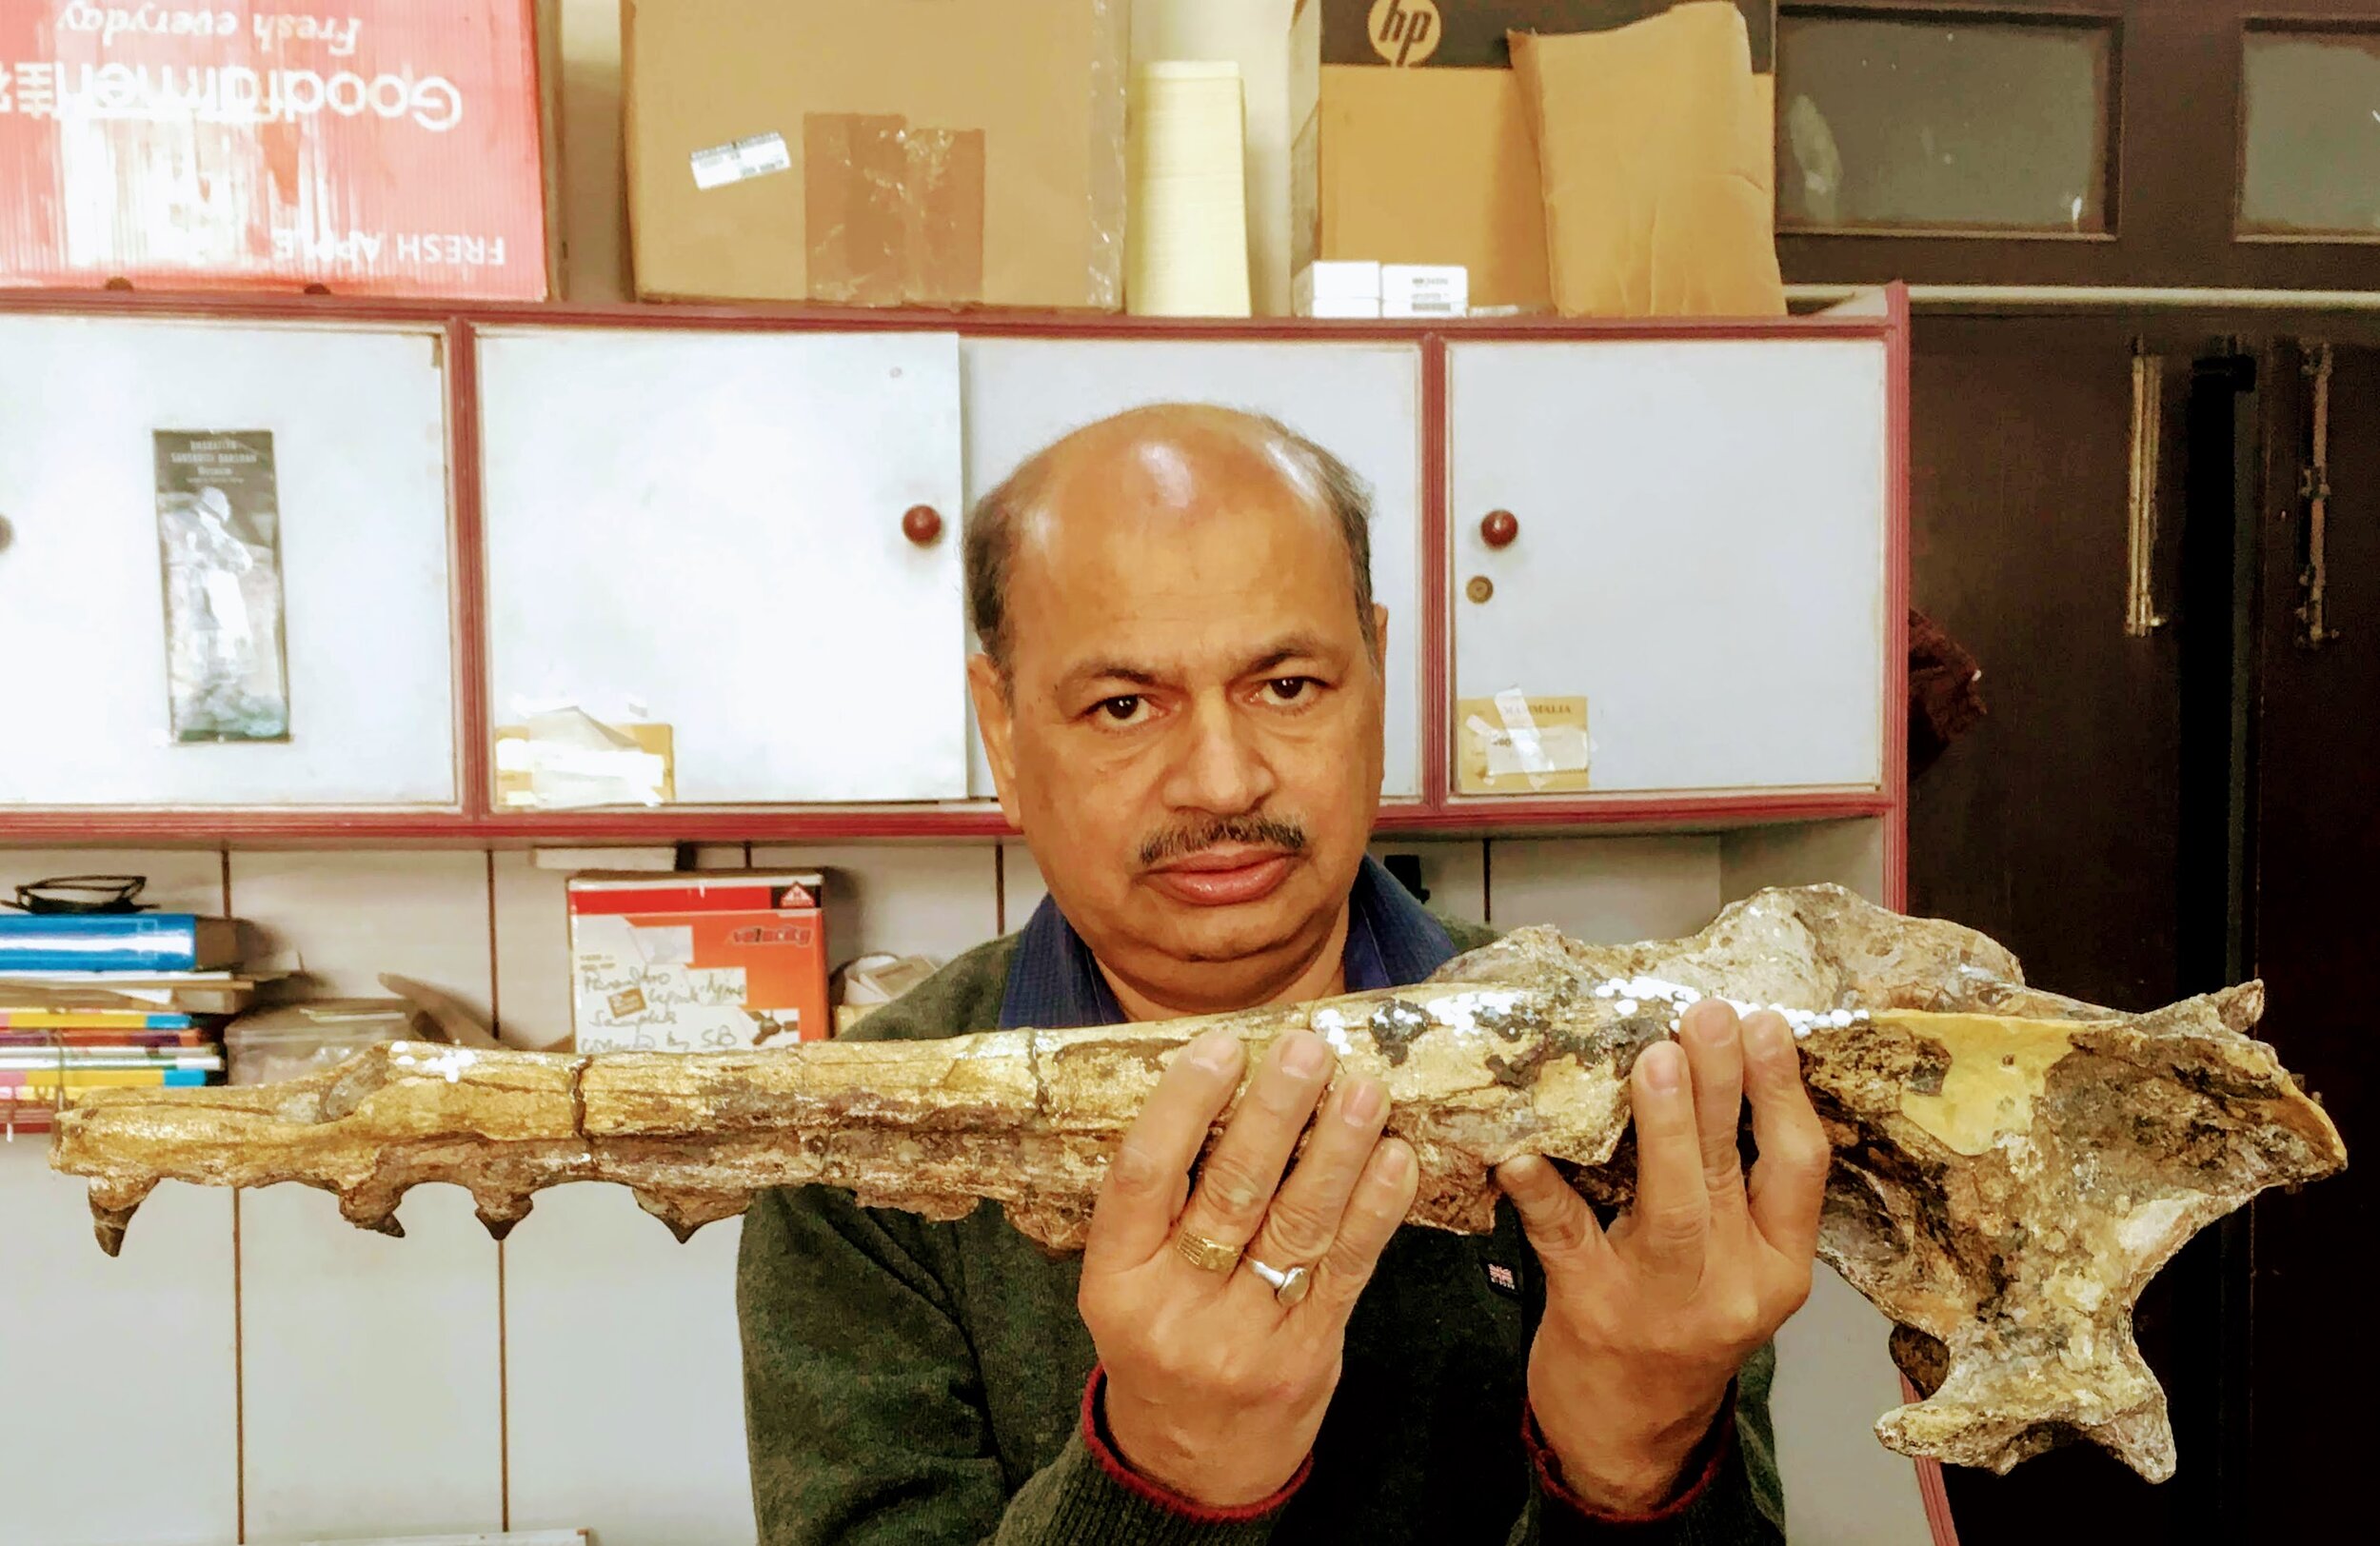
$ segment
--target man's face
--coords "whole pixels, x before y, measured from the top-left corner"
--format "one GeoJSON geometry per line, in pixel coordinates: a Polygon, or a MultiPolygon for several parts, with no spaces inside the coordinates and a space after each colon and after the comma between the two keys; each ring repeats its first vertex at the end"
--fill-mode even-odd
{"type": "Polygon", "coordinates": [[[1235,1007],[1261,1000],[1312,960],[1331,935],[1364,851],[1381,780],[1383,687],[1354,608],[1348,553],[1333,518],[1263,448],[1226,432],[1199,428],[1121,435],[1061,453],[1034,509],[1021,519],[1007,593],[1012,677],[1006,695],[986,660],[975,663],[975,699],[1005,810],[1023,831],[1060,906],[1104,964],[1148,997],[1180,1011],[1235,1007]]]}

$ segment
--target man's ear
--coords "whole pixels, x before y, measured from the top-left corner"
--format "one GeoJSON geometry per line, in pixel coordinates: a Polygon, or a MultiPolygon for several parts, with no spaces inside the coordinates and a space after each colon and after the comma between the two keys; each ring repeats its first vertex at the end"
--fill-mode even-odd
{"type": "Polygon", "coordinates": [[[968,688],[1002,812],[1012,826],[1021,825],[1014,795],[1013,710],[1008,689],[997,665],[987,654],[978,651],[968,662],[968,688]]]}
{"type": "Polygon", "coordinates": [[[1373,615],[1377,675],[1380,682],[1384,692],[1388,671],[1387,667],[1391,647],[1390,614],[1386,605],[1375,603],[1373,606],[1373,615]]]}

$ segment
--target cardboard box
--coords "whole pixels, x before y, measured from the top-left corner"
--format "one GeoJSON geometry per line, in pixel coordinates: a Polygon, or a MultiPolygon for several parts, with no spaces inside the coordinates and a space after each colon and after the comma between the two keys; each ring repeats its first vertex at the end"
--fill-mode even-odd
{"type": "MultiPolygon", "coordinates": [[[[1319,260],[1371,260],[1393,264],[1460,265],[1468,270],[1472,311],[1544,312],[1554,309],[1539,166],[1524,96],[1510,69],[1509,30],[1561,34],[1611,30],[1668,10],[1678,0],[1300,0],[1300,14],[1319,10],[1319,72],[1313,101],[1298,105],[1299,130],[1293,149],[1294,265],[1319,260]]],[[[1765,92],[1774,57],[1775,0],[1735,0],[1747,24],[1755,70],[1765,92]]]]}
{"type": "Polygon", "coordinates": [[[816,873],[705,872],[574,875],[566,886],[572,961],[573,1015],[577,1050],[712,1051],[784,1044],[829,1035],[828,977],[822,877],[816,873]]]}
{"type": "Polygon", "coordinates": [[[1383,265],[1380,273],[1380,311],[1384,318],[1463,317],[1468,314],[1467,271],[1459,265],[1383,265]]]}
{"type": "Polygon", "coordinates": [[[1517,79],[1509,69],[1390,69],[1325,65],[1320,71],[1319,101],[1299,150],[1312,168],[1312,201],[1300,225],[1316,260],[1461,266],[1468,273],[1471,307],[1545,311],[1551,309],[1541,188],[1526,109],[1517,79]]]}
{"type": "Polygon", "coordinates": [[[1293,286],[1295,315],[1313,318],[1378,318],[1381,314],[1381,265],[1376,262],[1322,262],[1311,263],[1298,271],[1293,286]]]}
{"type": "Polygon", "coordinates": [[[238,7],[58,3],[0,5],[0,285],[330,290],[338,293],[537,301],[548,295],[550,268],[537,53],[531,0],[480,0],[462,8],[396,0],[358,0],[330,10],[301,0],[252,0],[238,7]]]}
{"type": "Polygon", "coordinates": [[[1119,309],[1123,250],[1127,4],[1114,0],[625,0],[624,69],[634,284],[642,298],[803,300],[868,306],[920,305],[1119,309]]]}
{"type": "MultiPolygon", "coordinates": [[[[1511,63],[1505,36],[1513,30],[1555,34],[1609,30],[1663,12],[1682,0],[1304,0],[1321,6],[1321,63],[1348,65],[1502,67],[1511,63]]],[[[1776,0],[1734,0],[1745,20],[1755,73],[1773,71],[1776,0]]]]}

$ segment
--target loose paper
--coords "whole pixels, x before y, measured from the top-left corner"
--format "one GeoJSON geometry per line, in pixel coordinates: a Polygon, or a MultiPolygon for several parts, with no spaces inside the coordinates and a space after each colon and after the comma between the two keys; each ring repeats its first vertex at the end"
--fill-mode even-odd
{"type": "Polygon", "coordinates": [[[657,806],[674,801],[674,735],[669,723],[603,722],[573,704],[528,716],[522,724],[498,726],[495,732],[495,782],[498,803],[507,808],[560,809],[609,805],[657,806]]]}

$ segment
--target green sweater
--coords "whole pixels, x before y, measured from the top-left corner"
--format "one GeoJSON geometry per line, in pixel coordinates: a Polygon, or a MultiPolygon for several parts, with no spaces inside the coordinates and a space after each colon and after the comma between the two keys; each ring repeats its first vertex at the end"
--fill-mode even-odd
{"type": "MultiPolygon", "coordinates": [[[[1488,1239],[1411,1227],[1398,1233],[1349,1324],[1342,1378],[1316,1443],[1311,1471],[1287,1500],[1261,1512],[1201,1512],[1137,1477],[1108,1448],[1085,1387],[1097,1356],[1075,1308],[1080,1262],[1051,1258],[987,1204],[957,1223],[858,1206],[846,1193],[815,1186],[763,1194],[744,1220],[738,1283],[752,1480],[763,1546],[942,1546],[986,1540],[1016,1546],[1299,1546],[1302,1543],[1697,1546],[1782,1540],[1782,1499],[1774,1464],[1766,1399],[1774,1355],[1763,1349],[1740,1378],[1733,1423],[1715,1434],[1696,1489],[1658,1517],[1618,1521],[1587,1514],[1555,1489],[1521,1432],[1534,1264],[1508,1205],[1488,1239]]],[[[975,948],[856,1029],[860,1039],[922,1039],[997,1028],[1015,937],[975,948]]],[[[1493,937],[1474,925],[1447,922],[1460,950],[1493,937]]]]}

